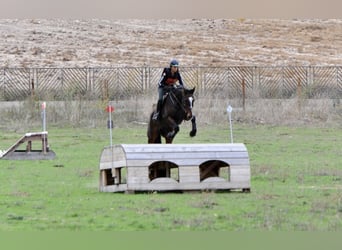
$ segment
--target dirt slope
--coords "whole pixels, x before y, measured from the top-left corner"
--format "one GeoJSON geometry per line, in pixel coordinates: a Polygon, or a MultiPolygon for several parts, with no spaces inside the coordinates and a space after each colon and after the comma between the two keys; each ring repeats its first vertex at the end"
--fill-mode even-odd
{"type": "Polygon", "coordinates": [[[0,19],[0,67],[63,67],[132,66],[166,66],[171,58],[178,58],[183,66],[220,66],[243,65],[342,65],[342,20],[298,20],[226,19],[146,20],[71,20],[62,19],[40,20],[0,19]]]}

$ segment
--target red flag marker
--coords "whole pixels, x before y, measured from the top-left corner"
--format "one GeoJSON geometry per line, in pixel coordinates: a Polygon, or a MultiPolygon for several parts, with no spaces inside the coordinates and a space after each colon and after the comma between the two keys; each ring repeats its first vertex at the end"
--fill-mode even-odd
{"type": "Polygon", "coordinates": [[[109,112],[107,113],[112,112],[114,111],[114,107],[110,105],[109,104],[106,108],[106,112],[109,112]]]}

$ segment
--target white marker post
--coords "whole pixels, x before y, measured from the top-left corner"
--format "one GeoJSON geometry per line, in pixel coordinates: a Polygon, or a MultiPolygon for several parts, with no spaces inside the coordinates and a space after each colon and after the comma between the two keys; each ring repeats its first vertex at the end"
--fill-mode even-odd
{"type": "Polygon", "coordinates": [[[42,112],[42,122],[43,132],[47,131],[46,130],[46,102],[43,102],[41,106],[42,112]]]}
{"type": "Polygon", "coordinates": [[[110,145],[112,149],[112,135],[113,123],[111,114],[114,110],[114,107],[110,105],[110,102],[106,108],[107,113],[108,111],[109,116],[107,124],[107,126],[110,131],[110,145]]]}
{"type": "Polygon", "coordinates": [[[114,107],[109,103],[111,102],[109,102],[106,108],[106,112],[108,112],[109,118],[108,116],[107,126],[110,132],[109,135],[110,133],[110,139],[111,155],[111,165],[113,169],[114,156],[113,155],[113,149],[112,136],[113,122],[111,113],[114,111],[114,107]]]}
{"type": "Polygon", "coordinates": [[[233,143],[233,139],[232,124],[231,115],[233,108],[229,105],[228,104],[227,111],[229,120],[230,128],[230,139],[231,143],[233,143]]]}
{"type": "Polygon", "coordinates": [[[43,152],[44,154],[48,153],[46,151],[46,132],[45,134],[46,130],[46,102],[43,102],[41,106],[42,112],[42,125],[43,129],[42,127],[44,133],[43,136],[43,152]]]}

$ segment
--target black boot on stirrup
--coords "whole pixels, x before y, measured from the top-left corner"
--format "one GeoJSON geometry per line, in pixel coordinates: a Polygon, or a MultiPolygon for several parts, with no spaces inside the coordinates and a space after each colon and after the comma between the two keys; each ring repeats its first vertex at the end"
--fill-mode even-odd
{"type": "Polygon", "coordinates": [[[157,109],[155,113],[153,115],[152,119],[155,120],[159,120],[160,118],[160,112],[162,104],[161,100],[160,102],[159,100],[157,104],[157,109]]]}

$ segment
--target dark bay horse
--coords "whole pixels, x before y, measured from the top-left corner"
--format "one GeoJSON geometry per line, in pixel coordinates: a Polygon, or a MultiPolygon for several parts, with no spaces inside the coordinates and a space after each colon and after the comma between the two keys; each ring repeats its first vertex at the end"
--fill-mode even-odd
{"type": "Polygon", "coordinates": [[[152,120],[155,111],[154,110],[150,116],[147,133],[148,139],[148,143],[161,143],[161,137],[164,137],[166,143],[171,143],[179,130],[179,125],[182,121],[186,121],[191,120],[192,124],[192,129],[189,134],[192,137],[196,135],[197,130],[196,123],[196,119],[192,112],[194,101],[193,94],[196,88],[188,89],[181,87],[167,87],[163,92],[167,93],[164,99],[162,107],[160,113],[161,118],[158,120],[152,120]]]}

